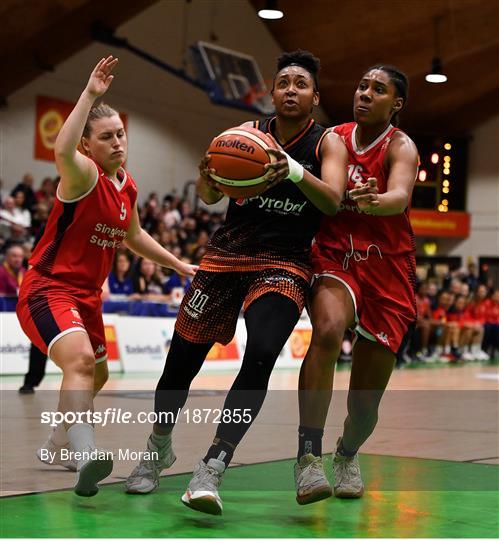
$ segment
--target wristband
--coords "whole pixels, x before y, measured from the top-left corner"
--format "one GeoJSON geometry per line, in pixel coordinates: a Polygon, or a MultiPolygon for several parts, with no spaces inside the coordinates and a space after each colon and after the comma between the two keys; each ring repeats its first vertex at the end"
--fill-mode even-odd
{"type": "Polygon", "coordinates": [[[285,153],[286,158],[288,163],[289,173],[286,178],[290,180],[296,184],[303,180],[304,173],[304,169],[302,165],[301,165],[289,155],[285,153]]]}

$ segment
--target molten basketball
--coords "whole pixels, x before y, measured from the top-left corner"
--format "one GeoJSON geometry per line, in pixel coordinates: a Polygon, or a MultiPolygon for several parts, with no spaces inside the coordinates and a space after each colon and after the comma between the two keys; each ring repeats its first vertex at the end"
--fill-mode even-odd
{"type": "Polygon", "coordinates": [[[274,160],[267,152],[268,147],[276,149],[275,144],[270,137],[257,129],[246,127],[235,127],[225,131],[213,139],[207,151],[211,157],[208,167],[215,169],[216,173],[210,176],[217,182],[217,188],[225,194],[233,198],[246,198],[258,195],[267,189],[268,185],[265,179],[266,172],[264,165],[274,160]]]}

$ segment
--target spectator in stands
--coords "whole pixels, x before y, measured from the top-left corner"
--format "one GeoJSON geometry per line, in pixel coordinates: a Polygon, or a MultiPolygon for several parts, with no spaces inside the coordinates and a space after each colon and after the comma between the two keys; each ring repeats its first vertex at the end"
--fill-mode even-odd
{"type": "Polygon", "coordinates": [[[163,201],[163,212],[162,219],[166,226],[169,230],[177,226],[180,222],[182,218],[177,208],[178,204],[178,200],[174,199],[171,195],[166,195],[163,201]]]}
{"type": "Polygon", "coordinates": [[[131,261],[129,256],[126,252],[118,251],[115,256],[113,264],[112,270],[108,277],[108,287],[110,295],[131,295],[134,291],[134,286],[131,274],[131,261]]]}
{"type": "Polygon", "coordinates": [[[157,201],[155,198],[150,196],[148,201],[144,205],[140,213],[140,219],[142,226],[146,231],[150,233],[154,232],[157,226],[159,219],[159,214],[160,214],[157,201]]]}
{"type": "MultiPolygon", "coordinates": [[[[27,225],[28,221],[24,214],[25,210],[19,210],[16,206],[14,198],[10,196],[5,199],[4,208],[0,210],[0,237],[5,241],[9,240],[23,242],[28,235],[27,225]]],[[[31,221],[31,217],[29,217],[29,224],[31,221]]]]}
{"type": "Polygon", "coordinates": [[[416,331],[412,338],[414,343],[409,348],[410,355],[414,356],[418,359],[423,359],[428,357],[428,350],[431,328],[431,323],[432,313],[430,299],[428,296],[428,283],[422,282],[417,285],[416,292],[417,319],[416,326],[416,331]]]}
{"type": "Polygon", "coordinates": [[[31,229],[32,235],[36,238],[40,236],[44,229],[48,220],[49,210],[48,201],[42,200],[37,203],[32,219],[31,229]]]}
{"type": "Polygon", "coordinates": [[[55,194],[55,190],[54,183],[53,179],[47,176],[42,182],[40,189],[36,191],[35,195],[38,203],[42,201],[46,201],[48,208],[52,205],[55,194]]]}
{"type": "Polygon", "coordinates": [[[484,336],[483,349],[490,354],[490,358],[494,358],[496,353],[499,352],[499,289],[493,292],[490,298],[485,301],[486,309],[486,321],[484,327],[484,336]]]}
{"type": "Polygon", "coordinates": [[[457,278],[453,278],[450,283],[449,290],[452,294],[456,295],[460,295],[461,294],[462,286],[462,282],[461,280],[457,278]]]}
{"type": "Polygon", "coordinates": [[[433,310],[437,309],[438,301],[438,288],[437,284],[433,281],[428,281],[427,295],[430,301],[430,305],[432,310],[433,310]]]}
{"type": "Polygon", "coordinates": [[[4,187],[4,182],[0,177],[0,208],[2,208],[4,204],[5,199],[9,196],[8,192],[4,187]]]}
{"type": "Polygon", "coordinates": [[[137,264],[135,274],[133,277],[133,290],[135,294],[134,297],[138,295],[143,299],[150,300],[165,300],[163,293],[163,285],[157,274],[157,264],[149,260],[141,258],[137,264]]]}
{"type": "Polygon", "coordinates": [[[477,266],[474,262],[469,262],[467,269],[467,275],[464,276],[463,281],[468,284],[470,290],[475,291],[479,283],[478,271],[477,266]]]}
{"type": "MultiPolygon", "coordinates": [[[[4,262],[0,267],[0,295],[17,298],[20,285],[22,281],[25,271],[23,266],[24,252],[22,247],[18,245],[12,245],[7,249],[4,262]]],[[[30,394],[34,393],[34,387],[38,386],[43,378],[45,373],[46,357],[41,351],[31,344],[29,359],[29,369],[25,376],[24,383],[19,389],[20,394],[30,394]]]]}
{"type": "MultiPolygon", "coordinates": [[[[171,295],[174,289],[182,289],[183,293],[187,292],[192,280],[190,278],[182,276],[175,272],[173,272],[166,280],[163,286],[163,293],[166,295],[171,295]]],[[[187,257],[182,257],[181,260],[186,263],[191,264],[191,260],[187,257]]]]}
{"type": "Polygon", "coordinates": [[[16,244],[13,244],[8,247],[6,251],[5,259],[0,266],[0,295],[5,296],[18,297],[19,288],[22,282],[24,276],[25,270],[23,266],[24,253],[22,247],[16,244]]]}
{"type": "Polygon", "coordinates": [[[461,347],[463,360],[477,360],[481,361],[485,360],[489,360],[489,355],[481,349],[484,336],[484,323],[476,319],[471,305],[471,301],[467,301],[464,297],[460,297],[455,303],[456,311],[464,310],[460,319],[461,327],[460,345],[461,347]]]}
{"type": "Polygon", "coordinates": [[[31,173],[27,173],[23,176],[23,180],[15,186],[10,195],[15,198],[16,194],[20,192],[24,193],[25,199],[24,197],[23,206],[25,210],[31,211],[35,206],[37,201],[36,196],[33,189],[33,184],[34,180],[31,173]]]}
{"type": "Polygon", "coordinates": [[[444,353],[449,355],[450,351],[449,329],[447,326],[447,315],[453,301],[453,297],[449,292],[444,290],[439,293],[437,302],[437,307],[432,312],[430,323],[432,333],[436,341],[436,344],[432,358],[434,360],[439,360],[444,353]]]}
{"type": "Polygon", "coordinates": [[[185,200],[183,200],[182,202],[181,200],[179,211],[182,218],[183,219],[191,217],[193,217],[191,206],[189,202],[185,200]]]}
{"type": "Polygon", "coordinates": [[[27,229],[31,227],[31,209],[29,210],[25,208],[25,195],[23,191],[17,191],[14,196],[14,201],[15,207],[14,211],[18,217],[20,224],[27,229]]]}

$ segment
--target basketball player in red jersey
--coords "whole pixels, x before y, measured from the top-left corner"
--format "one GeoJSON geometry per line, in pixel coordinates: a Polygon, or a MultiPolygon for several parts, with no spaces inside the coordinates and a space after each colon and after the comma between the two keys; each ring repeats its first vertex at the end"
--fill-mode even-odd
{"type": "Polygon", "coordinates": [[[357,338],[353,348],[351,378],[347,404],[348,413],[333,461],[335,479],[334,492],[337,497],[360,497],[364,490],[356,452],[374,430],[378,417],[378,406],[393,369],[397,350],[410,324],[416,319],[415,298],[415,245],[408,215],[408,207],[417,172],[418,154],[415,145],[407,135],[394,126],[397,116],[407,102],[408,84],[406,76],[393,66],[376,65],[363,75],[354,96],[354,122],[337,126],[332,130],[341,136],[349,150],[348,187],[338,214],[323,220],[312,251],[315,278],[311,298],[312,340],[300,372],[300,417],[298,463],[295,468],[298,502],[304,505],[329,496],[331,489],[322,468],[313,464],[322,454],[321,442],[332,391],[335,362],[339,355],[344,333],[350,327],[355,327],[357,338]]]}
{"type": "MultiPolygon", "coordinates": [[[[102,285],[110,270],[116,249],[123,241],[134,252],[185,275],[194,275],[197,268],[183,263],[162,247],[141,228],[137,210],[137,190],[134,179],[122,166],[127,156],[127,140],[122,121],[116,111],[105,105],[94,106],[94,102],[107,91],[113,79],[112,72],[119,60],[109,56],[98,63],[76,105],[61,129],[55,144],[55,160],[61,178],[56,199],[45,230],[30,259],[31,268],[27,273],[20,291],[17,313],[21,326],[33,344],[50,356],[63,372],[58,411],[75,413],[93,410],[93,395],[101,389],[108,377],[106,345],[100,297],[102,285]],[[76,149],[80,143],[85,155],[76,149]]],[[[44,447],[38,451],[39,458],[46,463],[60,464],[77,471],[75,491],[80,496],[92,496],[98,492],[97,483],[112,471],[112,454],[96,451],[92,422],[88,419],[83,422],[60,424],[54,431],[44,447]],[[60,450],[65,447],[69,450],[71,459],[64,461],[60,450]]]]}
{"type": "MultiPolygon", "coordinates": [[[[259,196],[230,202],[225,223],[213,236],[194,280],[182,303],[164,370],[156,390],[155,409],[160,418],[147,443],[149,453],[159,452],[159,460],[142,460],[127,480],[127,491],[131,493],[149,493],[159,485],[159,473],[176,459],[171,448],[173,424],[164,419],[166,413],[174,419],[186,401],[190,385],[203,363],[208,352],[215,342],[228,344],[234,335],[239,312],[243,307],[247,334],[247,342],[241,368],[225,400],[223,421],[219,424],[213,444],[195,468],[193,477],[182,500],[190,508],[212,514],[222,514],[222,504],[218,491],[224,473],[237,447],[261,408],[266,395],[269,378],[277,358],[300,316],[308,292],[311,275],[310,253],[311,243],[324,213],[335,214],[346,186],[347,151],[340,137],[314,122],[310,112],[319,102],[317,75],[320,61],[304,50],[285,54],[279,59],[272,94],[277,116],[261,121],[247,124],[275,137],[285,151],[272,151],[278,160],[269,167],[269,189],[259,196]]],[[[223,197],[210,180],[209,156],[201,162],[198,193],[206,203],[213,204],[223,197]]]]}

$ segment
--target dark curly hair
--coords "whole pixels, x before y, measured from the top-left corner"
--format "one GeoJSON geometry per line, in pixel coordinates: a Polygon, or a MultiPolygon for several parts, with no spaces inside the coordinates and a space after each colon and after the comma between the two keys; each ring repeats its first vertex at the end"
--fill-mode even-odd
{"type": "Polygon", "coordinates": [[[307,50],[296,49],[296,51],[283,53],[277,60],[277,70],[276,75],[283,69],[289,66],[299,66],[309,72],[314,82],[314,90],[318,92],[319,91],[318,76],[320,69],[320,60],[307,50]]]}

